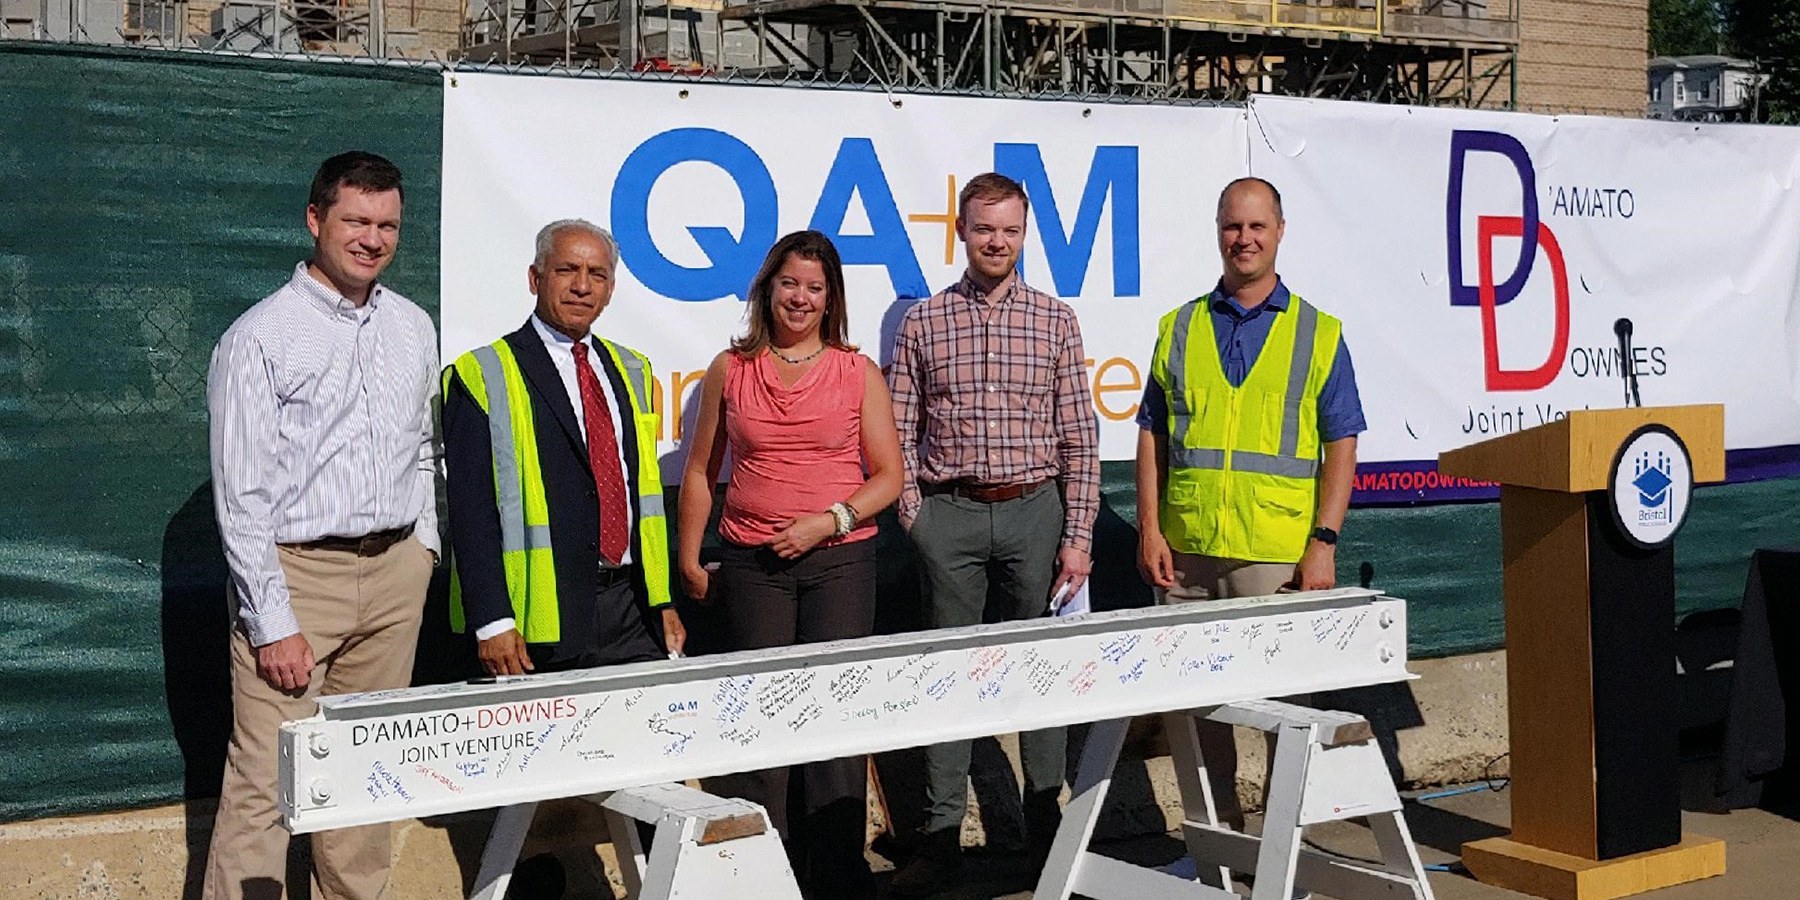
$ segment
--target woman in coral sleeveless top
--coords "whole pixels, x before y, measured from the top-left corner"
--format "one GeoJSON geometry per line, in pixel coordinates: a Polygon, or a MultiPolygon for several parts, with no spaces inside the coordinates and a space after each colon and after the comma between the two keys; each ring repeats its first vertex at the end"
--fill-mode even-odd
{"type": "MultiPolygon", "coordinates": [[[[903,463],[886,385],[878,366],[849,345],[842,264],[830,240],[814,230],[789,234],[773,246],[747,294],[748,331],[714,359],[707,373],[680,494],[677,566],[690,597],[722,606],[733,649],[753,649],[867,636],[873,629],[876,593],[873,517],[897,499],[903,463]],[[700,566],[700,549],[727,446],[733,458],[719,528],[722,558],[716,573],[700,566]]],[[[789,769],[768,770],[741,775],[737,795],[763,804],[786,841],[803,889],[817,898],[872,895],[872,880],[864,858],[866,762],[857,757],[800,766],[800,801],[789,815],[789,769]]]]}

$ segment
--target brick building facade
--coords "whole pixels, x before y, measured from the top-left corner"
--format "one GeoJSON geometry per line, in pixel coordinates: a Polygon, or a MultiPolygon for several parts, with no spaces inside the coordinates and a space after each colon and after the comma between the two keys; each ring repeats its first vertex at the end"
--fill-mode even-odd
{"type": "Polygon", "coordinates": [[[1588,112],[1642,117],[1646,106],[1645,74],[1648,57],[1648,0],[1519,0],[1521,33],[1517,62],[1518,108],[1542,112],[1588,112]]]}

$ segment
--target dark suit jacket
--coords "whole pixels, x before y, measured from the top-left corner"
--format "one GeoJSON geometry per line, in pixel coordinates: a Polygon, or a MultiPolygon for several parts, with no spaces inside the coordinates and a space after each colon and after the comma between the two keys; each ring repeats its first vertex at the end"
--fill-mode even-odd
{"type": "MultiPolygon", "coordinates": [[[[599,519],[596,485],[571,401],[538,332],[530,321],[504,338],[517,360],[530,398],[549,511],[549,522],[556,572],[562,640],[548,649],[536,647],[532,656],[559,659],[579,653],[605,625],[596,621],[599,519]]],[[[505,583],[488,418],[452,369],[442,414],[449,522],[454,564],[460,581],[468,632],[513,614],[505,583]]],[[[624,423],[621,449],[625,460],[628,498],[634,513],[632,545],[634,603],[651,636],[660,633],[650,622],[642,566],[641,517],[636,490],[638,451],[626,385],[609,352],[590,338],[590,361],[599,361],[599,373],[610,381],[616,403],[612,413],[624,423]]],[[[602,643],[616,635],[598,635],[602,643]]]]}

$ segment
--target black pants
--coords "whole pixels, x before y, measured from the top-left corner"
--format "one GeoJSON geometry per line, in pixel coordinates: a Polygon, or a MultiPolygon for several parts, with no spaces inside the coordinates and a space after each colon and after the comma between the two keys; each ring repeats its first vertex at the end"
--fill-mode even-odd
{"type": "MultiPolygon", "coordinates": [[[[869,636],[873,629],[876,594],[875,541],[864,540],[809,552],[795,561],[783,560],[770,549],[725,543],[714,592],[722,604],[733,650],[757,649],[869,636]]],[[[814,888],[867,879],[870,874],[863,854],[866,831],[866,756],[800,765],[800,777],[792,780],[787,767],[744,773],[727,780],[735,795],[763,805],[786,842],[802,885],[814,888]]]]}
{"type": "Polygon", "coordinates": [[[613,573],[603,573],[590,608],[561,610],[562,634],[558,644],[529,644],[528,651],[537,672],[550,672],[599,667],[666,658],[666,654],[646,622],[636,586],[641,577],[635,565],[613,573]]]}
{"type": "MultiPolygon", "coordinates": [[[[645,621],[636,586],[641,577],[635,565],[614,573],[603,573],[590,608],[562,610],[563,640],[553,644],[528,644],[527,651],[537,672],[557,672],[662,659],[667,655],[645,621]]],[[[561,895],[568,877],[553,854],[541,853],[521,862],[515,870],[513,896],[561,895]]],[[[655,825],[634,821],[641,845],[648,850],[653,844],[655,825]]]]}

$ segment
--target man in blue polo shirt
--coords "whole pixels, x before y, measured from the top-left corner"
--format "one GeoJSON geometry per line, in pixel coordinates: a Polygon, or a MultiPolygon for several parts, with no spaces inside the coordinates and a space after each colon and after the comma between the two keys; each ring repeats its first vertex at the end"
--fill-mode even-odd
{"type": "MultiPolygon", "coordinates": [[[[1140,572],[1157,589],[1160,602],[1187,602],[1330,588],[1336,584],[1335,545],[1347,510],[1355,467],[1356,435],[1366,428],[1351,360],[1339,321],[1289,291],[1276,272],[1277,252],[1285,227],[1279,192],[1267,181],[1252,177],[1234,180],[1220,195],[1216,225],[1224,272],[1215,290],[1167,314],[1161,321],[1148,384],[1140,406],[1137,472],[1140,572]]],[[[1243,824],[1235,793],[1235,754],[1230,727],[1203,724],[1201,738],[1222,820],[1237,828],[1243,824]]]]}

